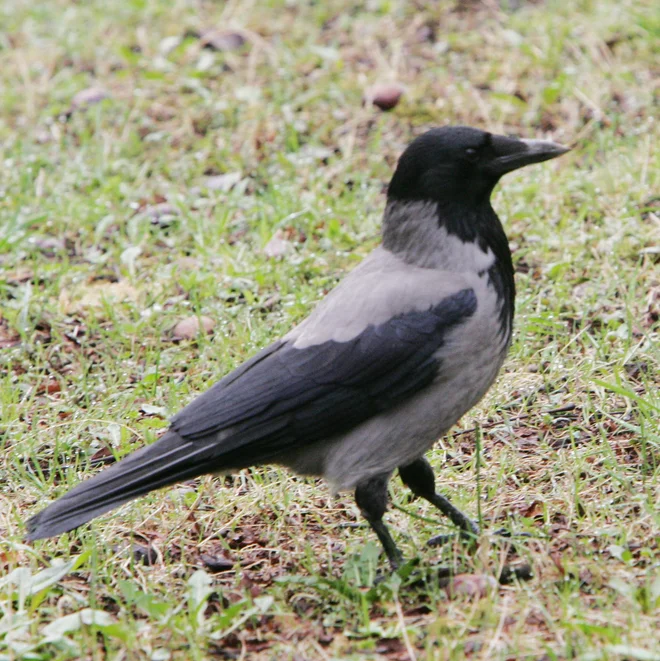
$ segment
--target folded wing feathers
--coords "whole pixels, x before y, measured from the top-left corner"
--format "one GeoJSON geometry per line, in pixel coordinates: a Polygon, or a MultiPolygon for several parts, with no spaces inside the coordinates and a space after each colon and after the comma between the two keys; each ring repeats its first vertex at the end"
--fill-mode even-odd
{"type": "Polygon", "coordinates": [[[28,521],[28,540],[51,536],[74,528],[102,513],[147,492],[207,473],[247,466],[274,460],[294,447],[332,437],[389,408],[420,390],[436,376],[439,364],[435,354],[444,343],[446,331],[473,314],[476,308],[476,296],[469,288],[445,299],[430,310],[402,315],[376,327],[372,326],[349,342],[326,342],[298,350],[286,342],[276,342],[219,382],[172,419],[172,428],[158,441],[133,453],[118,463],[79,485],[28,521]]]}

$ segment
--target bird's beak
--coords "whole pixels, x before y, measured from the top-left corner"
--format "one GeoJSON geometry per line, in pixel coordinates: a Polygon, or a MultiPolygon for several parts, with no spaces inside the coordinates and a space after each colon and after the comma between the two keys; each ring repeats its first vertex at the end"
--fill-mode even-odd
{"type": "Polygon", "coordinates": [[[570,148],[550,141],[521,139],[494,135],[491,142],[496,156],[485,166],[488,172],[499,177],[511,171],[527,165],[551,159],[570,151],[570,148]]]}

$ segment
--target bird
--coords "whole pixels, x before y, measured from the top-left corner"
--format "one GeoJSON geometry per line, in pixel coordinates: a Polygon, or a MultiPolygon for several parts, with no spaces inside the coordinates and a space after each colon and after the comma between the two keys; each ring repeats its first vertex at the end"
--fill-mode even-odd
{"type": "Polygon", "coordinates": [[[27,541],[56,536],[151,491],[206,474],[227,473],[265,464],[282,465],[301,475],[325,477],[333,492],[353,491],[358,508],[378,538],[393,571],[405,560],[383,519],[388,505],[388,482],[396,470],[413,495],[427,500],[468,536],[480,533],[478,525],[436,490],[434,471],[424,455],[461,417],[481,400],[499,373],[511,344],[515,301],[514,265],[505,231],[491,204],[491,193],[502,176],[514,170],[560,156],[570,149],[552,141],[505,136],[466,126],[435,126],[414,139],[401,155],[387,190],[380,244],[331,291],[301,323],[213,385],[171,418],[169,430],[155,442],[135,451],[72,489],[27,521],[27,541]]]}

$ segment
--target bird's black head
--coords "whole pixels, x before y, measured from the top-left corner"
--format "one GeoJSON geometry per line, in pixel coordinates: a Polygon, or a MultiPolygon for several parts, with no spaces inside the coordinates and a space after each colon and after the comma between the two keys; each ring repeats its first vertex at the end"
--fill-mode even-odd
{"type": "Polygon", "coordinates": [[[553,142],[537,140],[525,140],[492,134],[475,128],[457,126],[436,128],[428,131],[415,139],[400,157],[396,171],[389,185],[388,198],[394,201],[430,201],[457,203],[467,206],[487,202],[494,187],[502,175],[523,166],[547,160],[565,153],[569,149],[553,142]]]}

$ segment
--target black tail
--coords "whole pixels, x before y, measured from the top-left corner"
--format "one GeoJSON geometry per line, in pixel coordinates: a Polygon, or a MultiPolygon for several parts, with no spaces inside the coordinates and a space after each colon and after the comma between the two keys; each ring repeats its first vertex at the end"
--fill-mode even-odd
{"type": "Polygon", "coordinates": [[[128,501],[152,491],[212,471],[208,462],[209,444],[184,440],[174,431],[170,430],[156,442],[135,452],[86,481],[80,484],[33,517],[27,523],[27,541],[54,536],[73,529],[103,513],[115,508],[128,501]]]}

